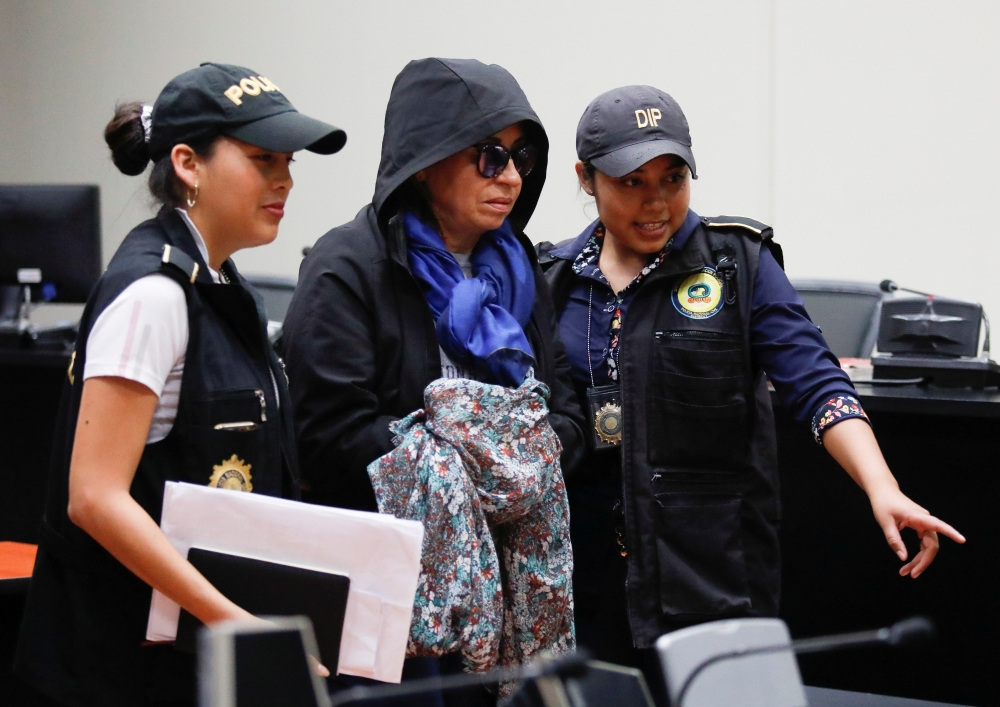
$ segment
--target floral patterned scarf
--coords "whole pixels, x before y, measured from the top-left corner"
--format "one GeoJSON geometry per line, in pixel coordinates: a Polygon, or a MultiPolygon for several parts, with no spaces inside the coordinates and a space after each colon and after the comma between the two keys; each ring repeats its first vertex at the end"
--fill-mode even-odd
{"type": "Polygon", "coordinates": [[[425,529],[421,574],[416,597],[407,654],[413,656],[438,656],[461,650],[465,667],[473,672],[522,664],[541,651],[560,653],[575,649],[572,589],[572,553],[569,531],[569,508],[559,461],[562,446],[547,420],[548,387],[531,377],[515,390],[465,379],[443,379],[432,382],[425,390],[425,408],[391,425],[399,446],[368,466],[380,512],[423,522],[425,529]]]}

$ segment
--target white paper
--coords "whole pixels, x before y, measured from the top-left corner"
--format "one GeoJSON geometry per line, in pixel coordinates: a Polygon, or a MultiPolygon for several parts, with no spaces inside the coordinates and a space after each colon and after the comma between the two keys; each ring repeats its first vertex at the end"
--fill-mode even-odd
{"type": "MultiPolygon", "coordinates": [[[[262,495],[174,482],[166,483],[160,528],[183,556],[193,547],[347,575],[351,582],[338,668],[339,672],[389,682],[400,682],[420,568],[423,526],[416,521],[397,519],[391,516],[301,503],[262,495]]],[[[175,639],[180,607],[154,589],[146,637],[150,641],[170,641],[175,639]]]]}
{"type": "Polygon", "coordinates": [[[375,595],[352,590],[349,595],[342,642],[342,650],[339,661],[339,671],[347,674],[369,676],[375,673],[379,641],[382,630],[382,601],[375,595]],[[353,648],[349,655],[343,654],[343,646],[349,644],[353,648]]]}

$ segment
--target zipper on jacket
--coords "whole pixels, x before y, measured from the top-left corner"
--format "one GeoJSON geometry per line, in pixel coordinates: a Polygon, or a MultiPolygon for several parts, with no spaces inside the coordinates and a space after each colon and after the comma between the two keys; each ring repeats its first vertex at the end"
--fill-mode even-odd
{"type": "Polygon", "coordinates": [[[655,331],[655,338],[660,339],[683,340],[703,340],[726,341],[736,341],[740,337],[733,335],[724,333],[709,331],[687,330],[680,330],[678,331],[655,331]]]}
{"type": "Polygon", "coordinates": [[[267,410],[266,399],[263,390],[254,390],[255,393],[260,403],[261,409],[261,416],[260,418],[262,422],[267,422],[267,416],[266,414],[267,410]]]}
{"type": "MultiPolygon", "coordinates": [[[[635,548],[631,546],[629,528],[628,497],[626,490],[626,476],[629,471],[626,464],[627,460],[625,453],[625,435],[623,435],[621,452],[622,456],[622,495],[621,499],[622,507],[622,517],[625,533],[625,546],[626,554],[623,558],[626,563],[625,591],[626,614],[630,632],[634,636],[629,585],[630,568],[634,557],[635,548]],[[632,555],[630,559],[627,555],[630,551],[632,555]]],[[[623,413],[625,408],[625,376],[624,367],[621,362],[621,358],[624,353],[624,346],[619,352],[619,384],[622,396],[621,404],[623,413]]],[[[633,638],[633,647],[636,640],[633,638]]]]}

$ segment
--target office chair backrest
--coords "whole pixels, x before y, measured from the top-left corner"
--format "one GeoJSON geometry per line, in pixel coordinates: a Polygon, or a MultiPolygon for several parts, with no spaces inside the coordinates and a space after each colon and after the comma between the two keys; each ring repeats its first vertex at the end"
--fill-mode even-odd
{"type": "Polygon", "coordinates": [[[880,318],[881,302],[890,296],[880,290],[878,284],[841,281],[809,280],[796,280],[791,282],[803,300],[807,311],[814,323],[820,327],[829,346],[838,358],[869,358],[876,343],[880,318]]]}
{"type": "Polygon", "coordinates": [[[807,701],[786,625],[779,619],[750,618],[723,620],[683,629],[660,637],[655,645],[662,664],[669,697],[673,707],[799,707],[807,707],[807,701]],[[789,647],[787,651],[722,659],[709,665],[695,675],[701,665],[727,653],[772,646],[789,647]],[[694,676],[680,702],[681,693],[692,674],[694,676]]]}

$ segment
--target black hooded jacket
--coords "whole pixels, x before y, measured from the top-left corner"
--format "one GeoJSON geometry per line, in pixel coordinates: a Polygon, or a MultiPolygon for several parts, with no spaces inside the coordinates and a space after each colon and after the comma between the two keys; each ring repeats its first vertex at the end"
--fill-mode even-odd
{"type": "Polygon", "coordinates": [[[514,78],[505,69],[473,60],[425,59],[410,62],[395,79],[386,113],[382,155],[373,202],[360,211],[354,220],[323,235],[301,265],[298,285],[284,323],[284,343],[306,500],[362,510],[377,509],[366,466],[394,448],[389,424],[423,406],[423,390],[433,380],[440,377],[441,362],[433,315],[408,263],[406,237],[397,215],[399,187],[414,174],[520,121],[529,139],[538,147],[537,164],[525,180],[509,219],[534,267],[537,293],[533,313],[525,331],[536,357],[535,376],[551,388],[549,418],[563,445],[563,472],[569,474],[585,453],[582,415],[573,390],[549,290],[523,228],[533,212],[544,183],[549,143],[540,122],[514,78]]]}

